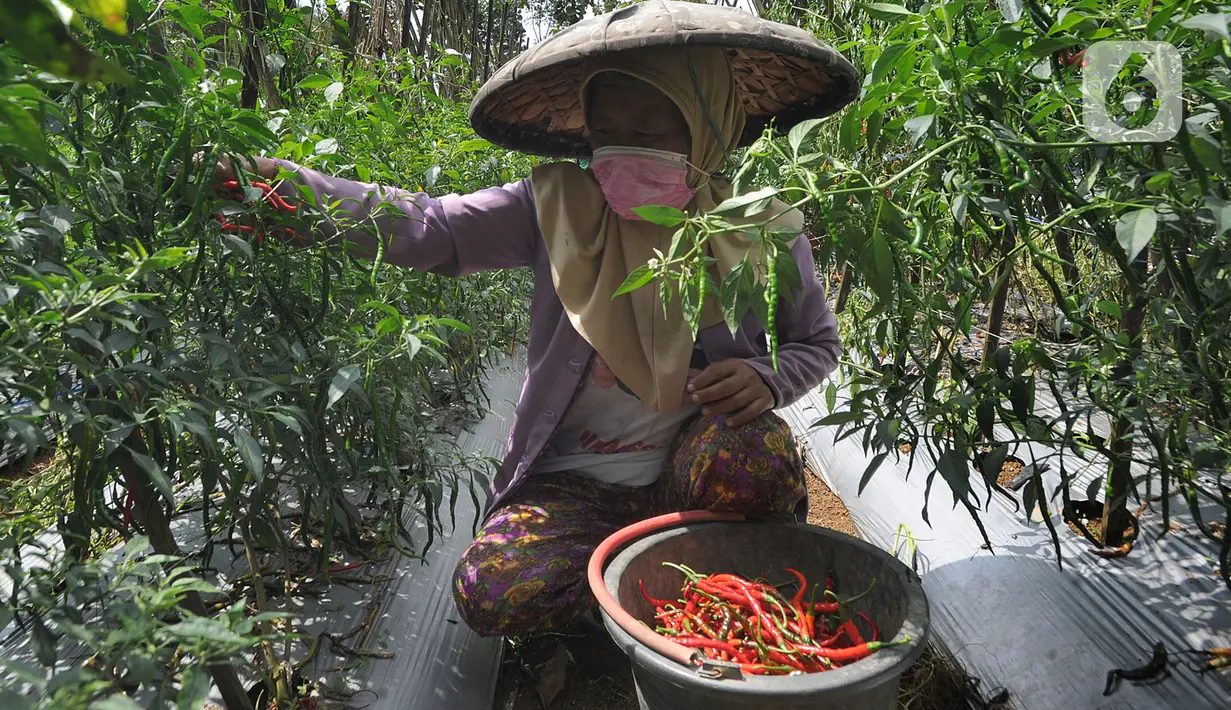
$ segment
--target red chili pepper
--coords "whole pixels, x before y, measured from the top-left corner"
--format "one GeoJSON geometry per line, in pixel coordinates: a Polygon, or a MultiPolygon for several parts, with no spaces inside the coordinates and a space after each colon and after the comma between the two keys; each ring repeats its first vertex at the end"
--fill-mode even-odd
{"type": "Polygon", "coordinates": [[[844,631],[855,645],[860,645],[865,643],[864,639],[852,620],[848,620],[840,627],[840,631],[844,631]]]}
{"type": "Polygon", "coordinates": [[[749,663],[750,659],[745,658],[735,647],[728,643],[716,640],[693,636],[694,637],[681,637],[673,640],[680,645],[692,648],[710,649],[724,652],[735,658],[740,658],[742,662],[749,663]]]}
{"type": "MultiPolygon", "coordinates": [[[[806,645],[797,645],[794,650],[798,652],[823,657],[833,661],[840,661],[844,662],[858,660],[866,657],[876,651],[887,646],[898,645],[897,643],[873,642],[868,642],[845,648],[829,648],[806,645]]],[[[902,642],[908,642],[909,638],[902,642]]]]}
{"type": "Polygon", "coordinates": [[[880,640],[877,626],[867,615],[862,612],[857,612],[857,616],[861,618],[868,624],[871,629],[871,640],[875,642],[880,640]]]}
{"type": "Polygon", "coordinates": [[[740,666],[741,671],[753,675],[766,675],[774,673],[794,670],[789,666],[771,666],[760,664],[742,663],[740,666]]]}
{"type": "Polygon", "coordinates": [[[771,649],[768,654],[768,658],[776,663],[789,666],[797,670],[807,672],[802,662],[778,651],[771,649]]]}
{"type": "Polygon", "coordinates": [[[785,571],[793,575],[798,581],[798,588],[792,600],[792,604],[798,609],[802,609],[801,604],[808,585],[807,584],[805,576],[801,573],[791,568],[786,568],[785,571]]]}
{"type": "Polygon", "coordinates": [[[833,614],[838,613],[840,604],[838,602],[815,602],[812,606],[812,608],[815,613],[826,614],[833,614]]]}
{"type": "Polygon", "coordinates": [[[670,601],[653,598],[648,592],[643,581],[639,579],[639,584],[642,595],[650,605],[657,608],[661,607],[664,608],[673,603],[670,601]]]}

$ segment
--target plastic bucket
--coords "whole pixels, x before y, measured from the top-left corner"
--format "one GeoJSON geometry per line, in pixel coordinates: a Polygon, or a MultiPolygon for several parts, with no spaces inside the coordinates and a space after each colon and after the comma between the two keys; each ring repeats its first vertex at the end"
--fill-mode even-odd
{"type": "MultiPolygon", "coordinates": [[[[793,676],[751,676],[718,679],[702,675],[700,668],[663,655],[630,634],[603,608],[603,620],[611,636],[630,658],[642,710],[766,708],[776,710],[895,710],[901,674],[921,655],[929,634],[929,609],[918,575],[892,556],[860,540],[823,528],[802,524],[750,522],[694,522],[651,532],[629,543],[602,569],[602,586],[616,604],[634,618],[654,626],[653,611],[640,593],[638,581],[643,580],[651,596],[677,598],[683,579],[678,571],[662,566],[663,561],[684,564],[701,573],[732,572],[746,576],[788,579],[782,569],[789,566],[820,583],[831,568],[843,597],[853,596],[871,587],[870,592],[850,605],[850,614],[860,610],[876,621],[883,638],[910,642],[881,649],[868,658],[836,670],[793,676]]],[[[597,552],[591,566],[591,586],[603,561],[597,552]]],[[[618,532],[609,539],[616,544],[629,536],[618,532]]]]}

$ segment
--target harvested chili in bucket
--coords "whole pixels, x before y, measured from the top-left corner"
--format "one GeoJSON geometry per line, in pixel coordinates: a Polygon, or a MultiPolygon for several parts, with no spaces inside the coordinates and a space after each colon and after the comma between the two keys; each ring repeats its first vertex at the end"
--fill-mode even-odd
{"type": "Polygon", "coordinates": [[[819,586],[809,586],[804,574],[788,567],[785,571],[795,579],[783,586],[794,586],[794,595],[787,597],[774,585],[732,574],[702,575],[680,564],[662,563],[684,574],[684,582],[678,600],[655,599],[638,580],[643,597],[655,608],[656,632],[682,646],[696,649],[711,659],[738,664],[742,672],[758,675],[780,675],[821,672],[837,668],[866,658],[881,648],[910,642],[910,637],[896,642],[882,642],[876,624],[866,614],[858,613],[844,619],[842,609],[871,590],[846,600],[839,600],[830,577],[816,600],[819,586]],[[868,631],[869,642],[855,620],[861,621],[868,631]]]}

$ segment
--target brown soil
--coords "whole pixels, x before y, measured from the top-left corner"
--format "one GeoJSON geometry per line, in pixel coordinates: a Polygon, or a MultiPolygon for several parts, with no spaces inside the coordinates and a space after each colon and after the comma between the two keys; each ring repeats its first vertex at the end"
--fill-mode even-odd
{"type": "Polygon", "coordinates": [[[997,484],[1002,487],[1008,488],[1013,479],[1019,475],[1024,468],[1024,464],[1020,461],[1014,460],[1006,460],[1003,464],[1000,472],[997,478],[997,484]]]}
{"type": "Polygon", "coordinates": [[[505,641],[505,658],[498,681],[494,710],[538,710],[548,706],[553,710],[637,710],[638,706],[630,666],[626,656],[604,631],[584,627],[579,624],[567,633],[551,634],[505,641]],[[563,686],[547,706],[540,697],[540,688],[549,694],[562,680],[563,686]],[[567,653],[567,662],[562,671],[555,660],[561,644],[567,653]]]}
{"type": "Polygon", "coordinates": [[[1098,547],[1090,551],[1101,557],[1110,558],[1123,557],[1130,553],[1138,533],[1137,520],[1146,506],[1146,502],[1134,513],[1125,513],[1122,531],[1123,544],[1113,548],[1102,547],[1105,538],[1102,518],[1103,508],[1102,503],[1075,499],[1070,501],[1071,506],[1062,510],[1062,517],[1066,524],[1073,532],[1094,542],[1098,547]],[[1088,536],[1082,532],[1082,526],[1088,532],[1088,536]]]}
{"type": "Polygon", "coordinates": [[[852,536],[859,537],[857,531],[849,511],[842,501],[824,482],[819,475],[807,469],[807,480],[809,495],[809,508],[808,523],[835,530],[852,536]]]}
{"type": "Polygon", "coordinates": [[[14,459],[0,469],[0,488],[8,487],[14,481],[33,477],[38,475],[48,468],[54,460],[57,452],[56,448],[46,448],[36,454],[29,467],[25,467],[25,459],[21,457],[14,459]]]}
{"type": "MultiPolygon", "coordinates": [[[[494,710],[630,710],[639,709],[628,658],[604,631],[587,627],[579,623],[567,632],[546,634],[506,641],[505,658],[498,681],[494,710]],[[540,691],[554,697],[540,698],[540,691]]],[[[972,685],[958,666],[928,647],[919,661],[903,674],[898,710],[954,710],[967,707],[972,685]]],[[[810,499],[809,523],[857,536],[855,525],[846,506],[818,475],[809,470],[807,476],[810,499]]],[[[988,710],[1000,710],[1006,706],[991,703],[988,710]]],[[[986,699],[977,698],[976,706],[986,699]]]]}

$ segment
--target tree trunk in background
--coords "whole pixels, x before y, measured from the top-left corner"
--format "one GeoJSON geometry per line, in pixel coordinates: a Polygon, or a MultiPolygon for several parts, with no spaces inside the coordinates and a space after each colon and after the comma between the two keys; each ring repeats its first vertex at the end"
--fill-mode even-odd
{"type": "Polygon", "coordinates": [[[360,54],[366,56],[374,58],[383,58],[384,51],[386,46],[386,37],[388,21],[388,8],[385,0],[371,0],[371,8],[369,16],[369,22],[364,35],[364,40],[360,47],[360,54]]]}
{"type": "Polygon", "coordinates": [[[403,5],[400,48],[404,50],[410,50],[416,44],[412,30],[412,25],[414,14],[414,0],[405,0],[403,5]]]}
{"type": "Polygon", "coordinates": [[[260,33],[265,29],[268,7],[265,0],[238,0],[237,4],[241,17],[243,40],[243,53],[242,64],[244,72],[244,80],[241,90],[241,107],[250,109],[256,107],[258,94],[264,94],[267,109],[274,110],[282,108],[282,102],[265,60],[267,52],[265,43],[260,33]]]}
{"type": "Polygon", "coordinates": [[[482,80],[485,81],[489,75],[491,59],[493,20],[493,0],[488,0],[487,6],[486,29],[486,34],[484,40],[485,50],[483,60],[483,67],[482,80]]]}
{"type": "Polygon", "coordinates": [[[360,3],[354,0],[348,4],[347,17],[349,48],[347,54],[347,60],[344,64],[344,72],[348,66],[353,66],[363,33],[363,17],[360,3]]]}
{"type": "MultiPolygon", "coordinates": [[[[1080,272],[1075,262],[1075,258],[1068,230],[1062,227],[1057,227],[1053,232],[1053,238],[1057,251],[1057,256],[1065,262],[1062,269],[1065,282],[1072,288],[1080,282],[1080,272]]],[[[1059,216],[1063,212],[1056,194],[1050,191],[1046,191],[1041,194],[1045,212],[1049,221],[1059,216]]]]}
{"type": "Polygon", "coordinates": [[[433,8],[433,0],[424,0],[422,14],[422,18],[419,39],[418,55],[422,57],[426,57],[429,31],[431,27],[431,15],[433,8]]]}
{"type": "Polygon", "coordinates": [[[497,44],[497,57],[496,68],[498,69],[504,63],[505,51],[505,42],[510,3],[506,0],[502,6],[502,12],[500,29],[497,44]]]}
{"type": "MultiPolygon", "coordinates": [[[[469,46],[470,60],[472,74],[477,76],[479,72],[480,66],[478,55],[479,15],[478,10],[480,0],[469,0],[469,6],[471,25],[471,33],[469,46]]],[[[464,48],[458,47],[459,52],[464,48]]]]}

